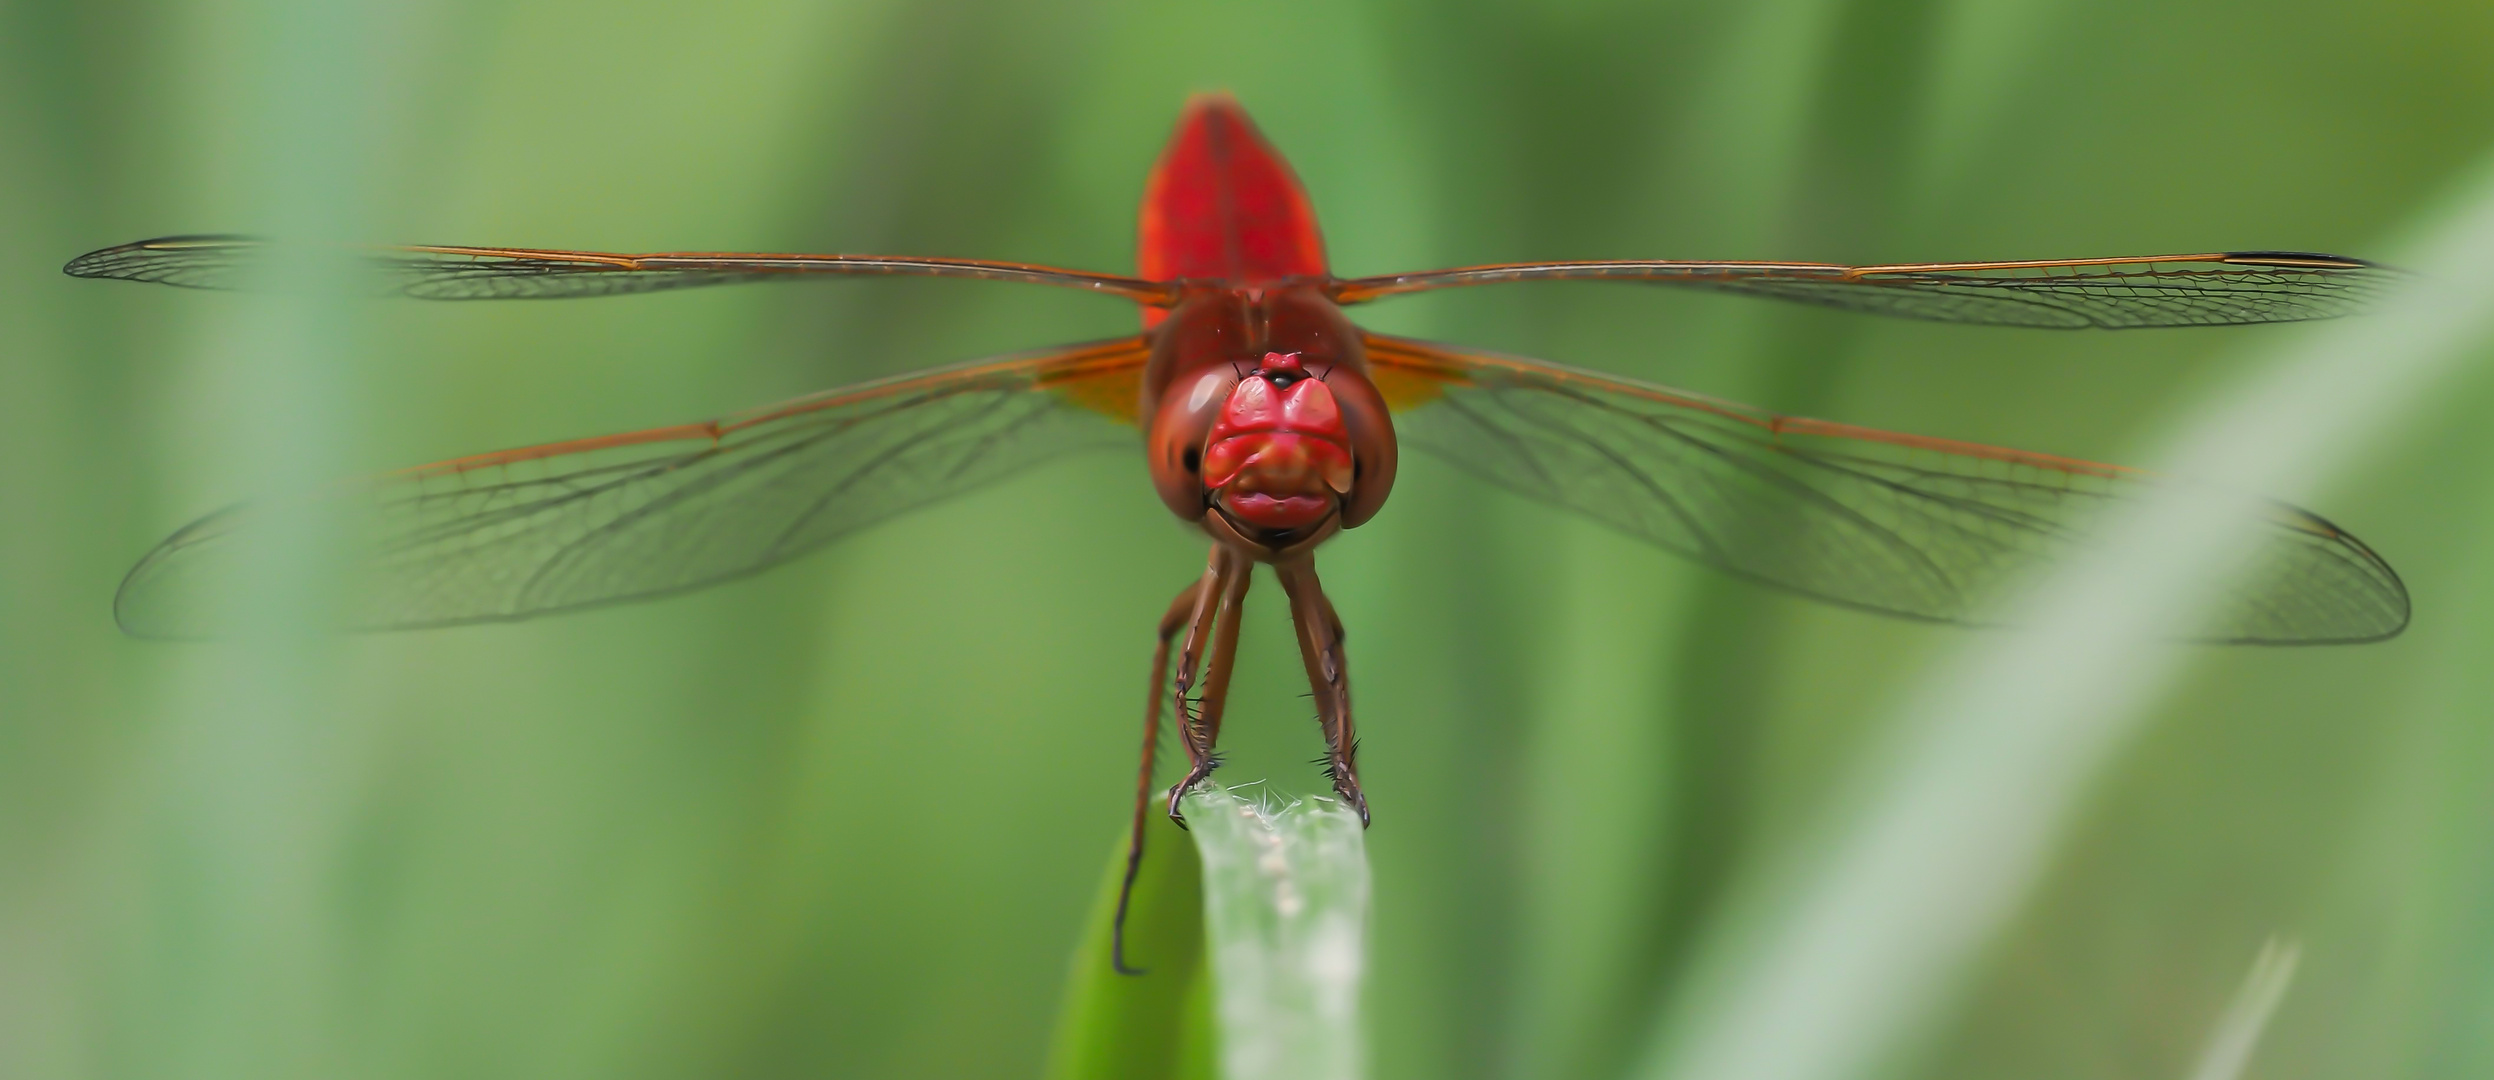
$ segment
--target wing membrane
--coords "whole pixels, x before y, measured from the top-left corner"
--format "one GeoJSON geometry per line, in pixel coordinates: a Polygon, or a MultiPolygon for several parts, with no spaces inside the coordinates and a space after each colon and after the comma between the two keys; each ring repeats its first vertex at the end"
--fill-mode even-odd
{"type": "MultiPolygon", "coordinates": [[[[1396,421],[1400,437],[1500,486],[1578,512],[1734,574],[1834,603],[1912,618],[1981,623],[2012,578],[2088,546],[2090,525],[2100,511],[2170,479],[2114,466],[1772,414],[1737,404],[1572,369],[1373,334],[1366,337],[1372,366],[1407,385],[1434,383],[1434,395],[1406,395],[1414,410],[1396,421]]],[[[2316,515],[2280,504],[2266,504],[2267,528],[2215,624],[2193,631],[2213,640],[2276,644],[2368,641],[2396,635],[2408,622],[2408,594],[2391,568],[2357,539],[2316,515]]]]}
{"type": "MultiPolygon", "coordinates": [[[[360,249],[370,263],[374,292],[440,300],[564,298],[613,295],[747,282],[840,276],[934,276],[1022,282],[1076,288],[1154,304],[1174,303],[1174,287],[1139,279],[1015,263],[959,259],[857,255],[706,253],[625,254],[485,247],[411,246],[360,249]]],[[[141,241],[84,254],[63,267],[71,276],[151,282],[198,289],[241,289],[276,248],[266,241],[234,236],[180,236],[141,241]]]]}
{"type": "MultiPolygon", "coordinates": [[[[350,482],[311,497],[345,517],[358,543],[354,594],[342,617],[354,629],[407,628],[512,619],[700,587],[783,563],[884,518],[990,482],[1075,449],[1130,444],[1134,435],[1084,403],[1110,385],[1132,385],[1148,357],[1148,344],[1138,336],[968,365],[821,394],[725,419],[466,457],[350,482]]],[[[165,540],[130,572],[116,600],[116,615],[127,632],[146,637],[202,637],[219,629],[241,555],[263,535],[270,507],[240,506],[203,518],[165,540]]]]}
{"type": "Polygon", "coordinates": [[[1336,298],[1345,304],[1433,289],[1524,281],[1603,280],[1679,285],[1929,321],[2065,329],[2237,325],[2333,318],[2362,310],[2402,275],[2377,264],[2338,256],[2283,252],[2235,252],[2131,258],[2016,262],[1855,266],[1827,264],[1623,261],[1505,264],[1346,280],[1335,285],[1336,298]]]}

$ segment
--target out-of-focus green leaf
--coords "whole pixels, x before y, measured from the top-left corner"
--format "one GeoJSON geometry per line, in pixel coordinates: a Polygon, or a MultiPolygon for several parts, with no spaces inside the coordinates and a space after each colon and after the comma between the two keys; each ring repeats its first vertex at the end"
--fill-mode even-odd
{"type": "Polygon", "coordinates": [[[1207,995],[1201,865],[1190,837],[1157,812],[1149,817],[1146,859],[1138,875],[1128,917],[1126,958],[1129,966],[1143,968],[1143,975],[1121,975],[1112,969],[1112,925],[1127,856],[1127,839],[1120,835],[1070,968],[1046,1073],[1047,1080],[1174,1080],[1212,1075],[1213,1024],[1207,995]]]}

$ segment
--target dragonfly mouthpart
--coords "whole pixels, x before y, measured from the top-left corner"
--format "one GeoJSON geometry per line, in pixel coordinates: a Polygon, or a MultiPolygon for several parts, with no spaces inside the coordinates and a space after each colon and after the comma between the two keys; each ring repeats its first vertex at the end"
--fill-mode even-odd
{"type": "Polygon", "coordinates": [[[1319,524],[1338,511],[1342,497],[1350,491],[1354,472],[1348,434],[1337,402],[1323,380],[1309,376],[1295,354],[1268,353],[1254,375],[1237,383],[1209,435],[1202,462],[1203,483],[1213,503],[1236,522],[1262,532],[1296,532],[1319,524]]]}

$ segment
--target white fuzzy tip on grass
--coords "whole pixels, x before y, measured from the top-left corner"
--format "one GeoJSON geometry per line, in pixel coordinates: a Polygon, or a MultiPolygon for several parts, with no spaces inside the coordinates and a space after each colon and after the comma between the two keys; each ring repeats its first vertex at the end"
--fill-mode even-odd
{"type": "Polygon", "coordinates": [[[1362,826],[1354,813],[1333,799],[1306,799],[1275,805],[1206,783],[1185,796],[1183,805],[1203,868],[1206,945],[1214,979],[1222,1072],[1226,1080],[1354,1080],[1365,1072],[1359,1015],[1370,889],[1362,826]]]}

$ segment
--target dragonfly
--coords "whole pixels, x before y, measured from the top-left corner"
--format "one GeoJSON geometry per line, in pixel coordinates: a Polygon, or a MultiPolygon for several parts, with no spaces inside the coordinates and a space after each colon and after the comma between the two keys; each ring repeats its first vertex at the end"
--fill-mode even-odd
{"type": "MultiPolygon", "coordinates": [[[[1171,513],[1210,540],[1205,570],[1178,592],[1158,622],[1111,963],[1127,973],[1124,921],[1143,850],[1165,705],[1188,766],[1162,807],[1182,827],[1179,797],[1212,773],[1252,568],[1269,566],[1290,611],[1335,794],[1366,823],[1342,622],[1318,579],[1315,550],[1384,509],[1407,443],[1492,484],[1590,518],[1742,579],[1846,607],[1928,622],[1985,624],[2007,584],[2088,547],[2105,510],[2179,480],[2121,466],[1799,417],[1595,371],[1360,329],[1344,309],[1408,294],[1524,282],[1595,281],[1695,289],[1936,322],[2069,330],[2248,325],[2353,314],[2398,281],[2397,271],[2356,258],[2286,251],[1896,265],[1646,260],[1505,263],[1351,278],[1331,274],[1313,206],[1291,168],[1232,97],[1206,94],[1189,101],[1147,181],[1132,276],[967,258],[843,254],[617,253],[464,246],[358,248],[372,292],[432,300],[556,299],[798,279],[923,276],[1046,285],[1118,297],[1140,306],[1141,332],[872,381],[716,419],[477,454],[343,482],[307,496],[359,525],[352,628],[415,628],[518,619],[706,587],[787,562],[874,523],[1092,446],[1142,447],[1153,489],[1171,513]]],[[[2176,635],[2255,644],[2357,643],[2396,636],[2409,621],[2409,594],[2389,564],[2353,535],[2308,510],[2263,502],[2257,537],[2212,621],[2176,635]]],[[[187,638],[215,631],[217,590],[269,528],[269,504],[242,504],[192,521],[143,556],[117,591],[115,618],[133,636],[187,638]]],[[[276,249],[249,237],[176,236],[110,247],[71,260],[67,274],[205,289],[245,288],[276,249]]]]}

